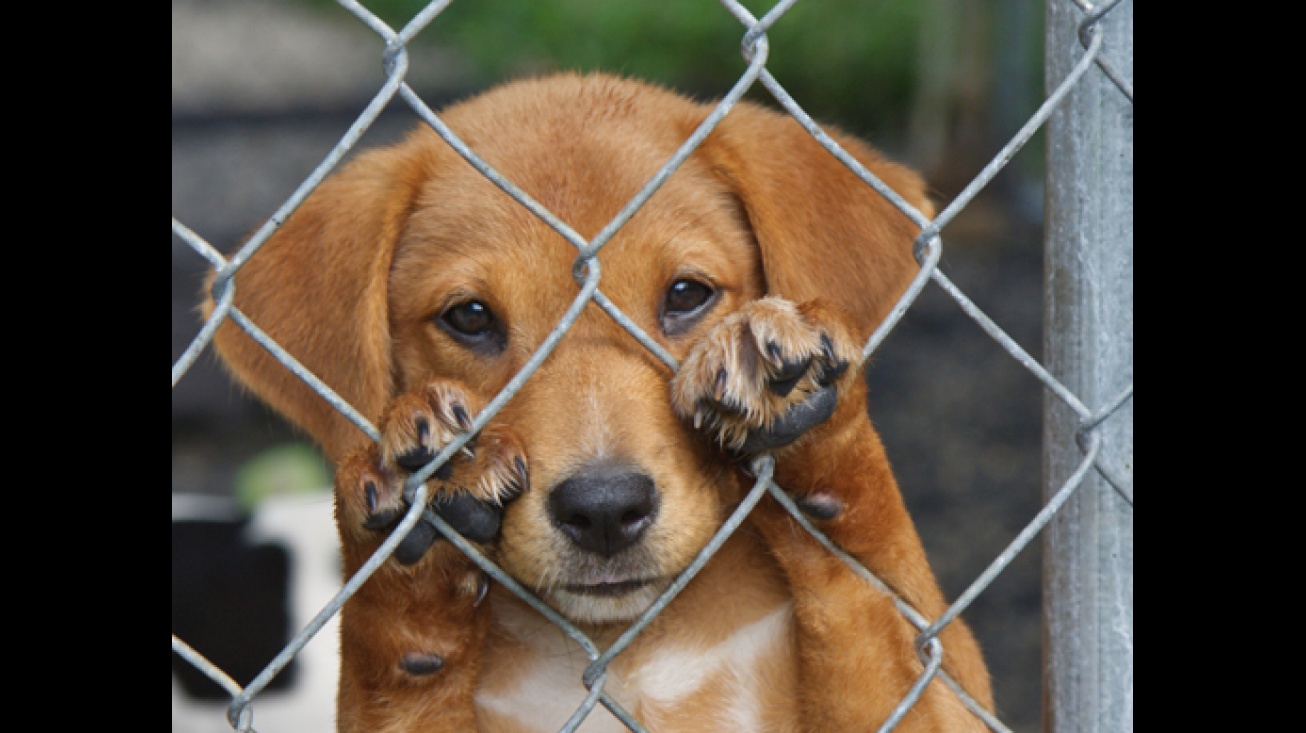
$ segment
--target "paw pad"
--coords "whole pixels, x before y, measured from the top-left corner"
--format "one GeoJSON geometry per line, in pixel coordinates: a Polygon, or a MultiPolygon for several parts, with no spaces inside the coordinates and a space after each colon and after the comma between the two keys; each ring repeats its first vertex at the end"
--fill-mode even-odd
{"type": "Polygon", "coordinates": [[[400,659],[399,666],[405,672],[414,676],[428,676],[437,672],[444,667],[444,659],[438,654],[422,652],[407,652],[400,659]]]}
{"type": "Polygon", "coordinates": [[[814,519],[821,520],[831,520],[837,518],[844,510],[844,502],[832,495],[819,492],[795,498],[795,503],[804,514],[814,519]]]}

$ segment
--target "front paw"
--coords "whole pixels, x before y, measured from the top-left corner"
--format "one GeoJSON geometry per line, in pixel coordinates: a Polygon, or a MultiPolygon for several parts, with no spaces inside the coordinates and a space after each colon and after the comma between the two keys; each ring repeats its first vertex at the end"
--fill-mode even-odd
{"type": "Polygon", "coordinates": [[[714,327],[689,353],[672,383],[672,400],[675,411],[722,446],[743,457],[778,450],[794,443],[811,429],[829,419],[849,381],[855,379],[863,354],[843,316],[817,300],[798,305],[777,297],[768,297],[749,303],[714,327]]]}
{"type": "MultiPolygon", "coordinates": [[[[485,603],[490,579],[468,556],[442,538],[425,516],[414,524],[390,556],[346,602],[341,615],[341,676],[339,708],[342,730],[392,730],[419,717],[434,730],[463,730],[474,727],[472,695],[490,619],[485,603]]],[[[336,479],[336,516],[346,577],[352,577],[370,559],[410,510],[406,481],[414,472],[430,473],[428,506],[468,541],[484,544],[497,540],[505,505],[528,489],[527,457],[518,438],[507,426],[489,425],[433,471],[429,464],[455,438],[469,430],[481,404],[467,388],[446,380],[435,380],[390,402],[380,422],[381,441],[353,452],[338,464],[336,479]]]]}
{"type": "MultiPolygon", "coordinates": [[[[410,509],[404,493],[406,477],[430,463],[444,446],[471,427],[471,418],[481,407],[468,390],[449,380],[433,380],[419,390],[399,396],[387,408],[380,425],[382,437],[379,445],[371,444],[345,458],[337,472],[337,504],[343,539],[370,546],[378,544],[410,509]]],[[[429,480],[429,506],[454,529],[473,542],[488,543],[497,537],[505,504],[520,495],[529,485],[526,455],[514,433],[505,426],[490,425],[434,471],[429,480]]],[[[405,566],[419,562],[439,537],[432,524],[420,520],[395,549],[394,560],[405,566]]]]}

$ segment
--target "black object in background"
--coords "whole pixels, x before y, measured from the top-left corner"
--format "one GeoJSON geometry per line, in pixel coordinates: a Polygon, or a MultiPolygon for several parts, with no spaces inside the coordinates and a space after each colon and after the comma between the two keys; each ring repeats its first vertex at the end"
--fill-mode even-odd
{"type": "MultiPolygon", "coordinates": [[[[173,521],[172,526],[172,632],[243,686],[249,683],[283,648],[290,639],[289,578],[289,553],[283,546],[272,544],[249,545],[244,533],[249,519],[173,521]]],[[[172,668],[185,691],[195,698],[209,700],[230,699],[229,693],[186,660],[173,653],[172,668]]],[[[294,659],[269,683],[267,690],[286,689],[292,685],[297,672],[294,659]]]]}

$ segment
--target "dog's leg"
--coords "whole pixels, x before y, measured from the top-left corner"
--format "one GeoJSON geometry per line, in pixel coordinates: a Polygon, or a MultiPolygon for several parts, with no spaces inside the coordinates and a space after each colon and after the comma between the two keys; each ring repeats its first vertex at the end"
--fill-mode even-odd
{"type": "MultiPolygon", "coordinates": [[[[486,606],[487,577],[456,548],[441,539],[429,523],[420,520],[387,560],[344,605],[341,614],[341,672],[338,705],[338,729],[344,731],[475,731],[474,688],[490,617],[486,606]]],[[[369,558],[409,508],[403,497],[403,478],[429,462],[456,433],[466,430],[479,406],[466,390],[449,381],[432,381],[421,390],[400,396],[389,405],[381,423],[382,441],[348,455],[337,470],[336,519],[342,543],[345,578],[350,577],[369,558]]],[[[438,469],[430,480],[432,507],[458,532],[477,543],[491,542],[498,532],[503,505],[528,487],[526,457],[514,435],[505,427],[490,425],[462,452],[438,469]]]]}
{"type": "MultiPolygon", "coordinates": [[[[867,414],[860,348],[845,315],[817,300],[798,305],[770,296],[750,304],[718,325],[688,354],[671,387],[676,410],[742,460],[769,450],[776,458],[775,481],[794,496],[798,505],[833,541],[866,566],[930,620],[947,608],[898,491],[882,446],[867,414]]],[[[808,731],[873,730],[889,717],[923,669],[913,647],[917,632],[894,606],[891,598],[864,580],[826,550],[773,501],[763,501],[751,515],[789,579],[795,599],[803,711],[808,731]]],[[[953,693],[936,680],[903,720],[898,730],[983,730],[982,723],[962,707],[953,693]]],[[[946,669],[982,703],[991,708],[988,680],[976,643],[959,620],[942,633],[946,669]]]]}

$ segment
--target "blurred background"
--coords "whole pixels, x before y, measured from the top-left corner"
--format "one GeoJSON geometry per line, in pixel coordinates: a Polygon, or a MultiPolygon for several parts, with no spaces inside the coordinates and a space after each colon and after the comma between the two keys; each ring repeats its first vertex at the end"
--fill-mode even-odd
{"type": "MultiPolygon", "coordinates": [[[[339,588],[327,466],[303,437],[234,387],[209,350],[172,391],[173,631],[245,685],[339,588]]],[[[381,38],[330,0],[172,0],[172,216],[227,255],[271,215],[322,160],[384,82],[381,38]]],[[[804,0],[770,30],[770,71],[810,114],[870,140],[890,155],[924,172],[940,205],[949,203],[1031,116],[1043,98],[1043,4],[1034,0],[804,0]]],[[[1041,386],[932,283],[875,354],[868,368],[872,412],[945,592],[956,598],[1028,522],[1041,506],[1041,386]]],[[[454,2],[419,35],[410,51],[409,83],[434,110],[504,79],[558,69],[602,69],[656,81],[706,99],[724,94],[746,67],[738,50],[743,27],[713,0],[559,0],[528,2],[454,2]]],[[[1040,133],[945,230],[941,270],[1036,359],[1042,353],[1042,137],[1040,133]]],[[[964,614],[987,652],[1002,720],[1018,732],[1041,728],[1040,549],[1037,542],[1024,550],[964,614]]],[[[330,729],[334,690],[334,627],[329,625],[254,703],[255,722],[264,732],[330,729]]],[[[174,654],[173,731],[227,730],[222,693],[174,654]]],[[[172,338],[174,363],[201,327],[197,306],[207,262],[173,235],[172,338]]],[[[420,120],[398,99],[365,134],[358,148],[390,143],[420,120]]],[[[423,6],[416,0],[363,3],[397,29],[423,6]]],[[[759,17],[771,3],[745,2],[759,17]]],[[[760,84],[749,97],[771,104],[760,84]]]]}

